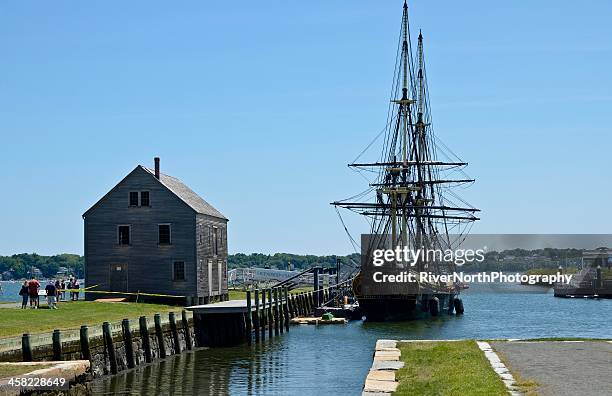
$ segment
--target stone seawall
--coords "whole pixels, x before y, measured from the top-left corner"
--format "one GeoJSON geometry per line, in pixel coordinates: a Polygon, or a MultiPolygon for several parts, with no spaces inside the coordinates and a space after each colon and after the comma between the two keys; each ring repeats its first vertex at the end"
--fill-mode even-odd
{"type": "MultiPolygon", "coordinates": [[[[148,334],[148,344],[142,336],[139,327],[130,330],[134,366],[139,366],[147,363],[146,359],[147,343],[150,351],[151,361],[157,360],[166,356],[170,356],[196,347],[192,318],[188,318],[186,329],[181,319],[176,321],[175,331],[170,323],[161,323],[161,337],[164,346],[160,349],[159,337],[156,331],[153,318],[148,318],[147,324],[148,334]],[[187,339],[191,341],[188,346],[187,339]],[[178,340],[178,349],[176,346],[178,340]]],[[[115,367],[118,372],[128,369],[130,360],[126,343],[127,334],[123,332],[121,326],[113,325],[109,333],[111,338],[106,337],[102,334],[98,334],[88,337],[91,371],[91,376],[96,377],[113,373],[115,367]],[[112,339],[112,349],[107,344],[107,339],[112,339]],[[113,354],[115,364],[110,363],[113,354]]],[[[79,360],[86,360],[87,354],[82,350],[83,340],[61,341],[61,359],[54,359],[54,347],[51,343],[31,347],[32,362],[60,360],[64,361],[79,360]]],[[[0,352],[0,361],[9,362],[20,362],[25,360],[23,350],[16,349],[8,351],[0,352]]]]}

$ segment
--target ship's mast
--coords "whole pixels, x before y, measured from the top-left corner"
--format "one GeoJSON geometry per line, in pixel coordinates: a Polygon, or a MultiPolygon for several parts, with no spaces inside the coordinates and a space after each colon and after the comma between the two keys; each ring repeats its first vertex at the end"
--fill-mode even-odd
{"type": "Polygon", "coordinates": [[[427,89],[423,45],[423,35],[419,32],[414,64],[411,52],[408,7],[404,1],[398,59],[392,103],[392,118],[386,130],[383,158],[380,162],[366,163],[353,163],[348,166],[378,173],[377,179],[370,184],[370,189],[364,193],[375,192],[375,202],[352,202],[348,200],[332,202],[334,206],[348,209],[371,218],[371,234],[391,234],[391,247],[404,246],[417,249],[424,245],[428,248],[437,242],[438,224],[444,224],[444,234],[448,233],[447,224],[459,225],[479,220],[474,214],[479,211],[460,200],[461,204],[455,204],[440,192],[451,190],[455,185],[474,182],[469,176],[462,178],[441,177],[442,173],[451,170],[460,172],[467,163],[460,161],[439,161],[433,147],[434,142],[429,119],[427,89]]]}
{"type": "MultiPolygon", "coordinates": [[[[402,157],[401,178],[405,181],[406,177],[408,157],[408,141],[410,124],[409,120],[410,112],[410,105],[414,102],[408,99],[409,77],[409,62],[410,56],[408,38],[409,31],[408,24],[408,8],[405,0],[403,7],[402,26],[402,53],[401,57],[402,61],[402,97],[399,104],[399,115],[398,119],[402,120],[401,126],[402,140],[402,157]]],[[[407,215],[404,209],[408,195],[405,189],[399,190],[396,188],[390,192],[392,201],[394,203],[392,211],[397,212],[397,201],[399,197],[401,212],[401,246],[408,246],[408,232],[407,215]]],[[[392,219],[392,245],[394,249],[397,244],[396,227],[396,216],[394,212],[392,219]]]]}

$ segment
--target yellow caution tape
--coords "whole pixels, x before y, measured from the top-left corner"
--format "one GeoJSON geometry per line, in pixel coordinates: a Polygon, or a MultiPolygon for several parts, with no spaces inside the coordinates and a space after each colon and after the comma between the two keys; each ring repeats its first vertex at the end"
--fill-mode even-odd
{"type": "Polygon", "coordinates": [[[60,289],[60,291],[77,292],[91,293],[104,294],[117,294],[126,295],[145,296],[162,297],[181,298],[185,298],[185,296],[174,295],[160,294],[147,293],[139,292],[135,293],[131,292],[118,292],[112,291],[88,290],[99,286],[99,284],[91,286],[85,288],[75,289],[60,289]]]}
{"type": "Polygon", "coordinates": [[[160,294],[146,293],[138,292],[140,293],[126,292],[104,291],[85,291],[85,293],[109,294],[131,295],[138,296],[145,296],[162,297],[181,298],[185,298],[185,296],[174,295],[160,294]]]}

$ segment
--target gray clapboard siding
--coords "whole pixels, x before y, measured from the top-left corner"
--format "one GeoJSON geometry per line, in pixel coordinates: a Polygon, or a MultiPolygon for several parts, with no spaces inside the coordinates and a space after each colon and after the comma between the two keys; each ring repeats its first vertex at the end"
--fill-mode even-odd
{"type": "MultiPolygon", "coordinates": [[[[110,278],[111,264],[127,263],[128,292],[137,292],[178,295],[198,298],[209,297],[207,260],[213,259],[213,295],[218,295],[217,260],[223,260],[223,275],[222,294],[227,293],[227,219],[178,180],[162,174],[159,181],[149,169],[138,166],[89,210],[83,215],[84,221],[86,282],[88,286],[97,285],[96,290],[111,291],[110,278]],[[129,207],[129,191],[149,191],[150,207],[129,207]],[[158,245],[158,224],[171,224],[171,245],[158,245]],[[131,225],[130,246],[119,246],[118,241],[118,225],[131,225]],[[207,229],[213,226],[219,228],[219,254],[214,258],[207,229]],[[173,281],[173,261],[183,261],[185,265],[185,281],[173,281]],[[198,266],[199,259],[205,263],[203,268],[198,266]]],[[[97,294],[88,294],[86,298],[98,298],[97,294]]]]}

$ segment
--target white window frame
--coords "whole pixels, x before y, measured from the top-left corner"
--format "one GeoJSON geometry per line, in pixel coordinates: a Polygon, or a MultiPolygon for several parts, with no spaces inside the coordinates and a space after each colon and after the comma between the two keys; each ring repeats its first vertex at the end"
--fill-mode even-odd
{"type": "Polygon", "coordinates": [[[217,264],[218,272],[218,291],[220,295],[222,293],[223,275],[223,262],[222,260],[218,260],[217,264]]]}
{"type": "Polygon", "coordinates": [[[212,226],[212,253],[213,257],[217,257],[218,256],[219,246],[219,228],[215,226],[212,226]]]}
{"type": "Polygon", "coordinates": [[[212,272],[213,274],[212,267],[213,262],[212,260],[208,260],[207,264],[208,276],[207,275],[208,281],[208,295],[211,296],[213,287],[212,286],[212,272]]]}

